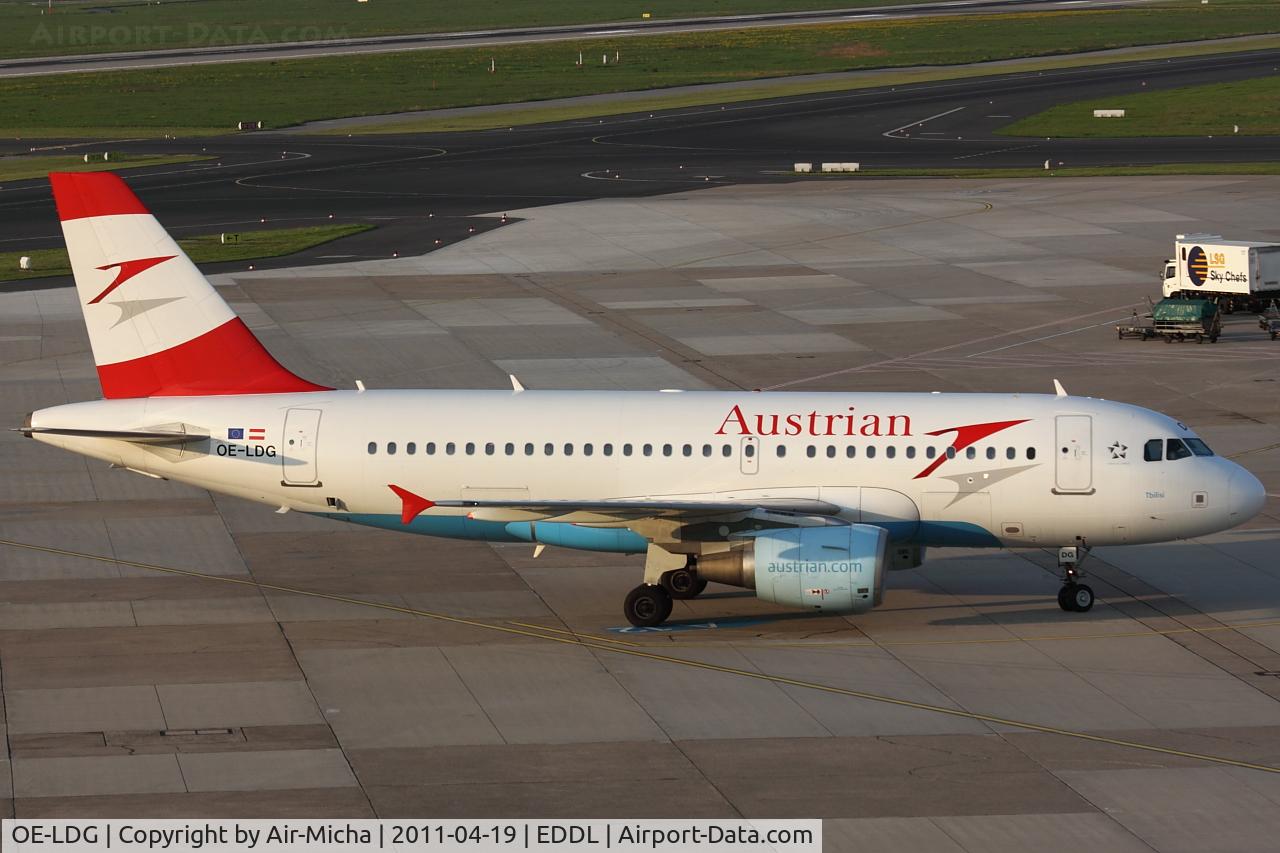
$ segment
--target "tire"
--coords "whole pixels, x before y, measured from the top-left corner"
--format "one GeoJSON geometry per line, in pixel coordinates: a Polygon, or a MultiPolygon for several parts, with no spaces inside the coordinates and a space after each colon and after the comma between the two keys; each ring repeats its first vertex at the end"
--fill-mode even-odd
{"type": "Polygon", "coordinates": [[[1076,612],[1088,612],[1094,606],[1094,594],[1090,586],[1082,584],[1075,586],[1071,601],[1072,609],[1076,612]]]}
{"type": "Polygon", "coordinates": [[[705,589],[706,581],[698,577],[695,572],[685,568],[664,573],[660,581],[662,586],[673,600],[685,600],[694,598],[705,589]]]}
{"type": "Polygon", "coordinates": [[[1066,584],[1060,588],[1058,595],[1058,603],[1061,610],[1069,612],[1073,612],[1072,600],[1075,584],[1066,584]]]}
{"type": "Polygon", "coordinates": [[[655,627],[662,624],[669,617],[672,610],[672,598],[661,585],[644,584],[633,589],[627,596],[624,602],[624,616],[634,627],[655,627]]]}

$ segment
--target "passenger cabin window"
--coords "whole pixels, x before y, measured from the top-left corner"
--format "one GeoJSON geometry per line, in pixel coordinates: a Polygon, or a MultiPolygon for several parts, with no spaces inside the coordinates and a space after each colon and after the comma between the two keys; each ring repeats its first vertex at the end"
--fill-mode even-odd
{"type": "Polygon", "coordinates": [[[946,455],[948,459],[954,459],[956,455],[956,450],[954,446],[950,446],[946,448],[946,455]]]}
{"type": "Polygon", "coordinates": [[[916,446],[909,446],[904,449],[907,459],[914,459],[916,456],[916,446]]]}
{"type": "Polygon", "coordinates": [[[445,446],[445,453],[448,455],[454,455],[456,450],[455,442],[448,442],[445,446]]]}
{"type": "Polygon", "coordinates": [[[550,442],[546,442],[544,446],[544,455],[548,456],[552,456],[554,453],[554,444],[550,442]]]}
{"type": "Polygon", "coordinates": [[[876,455],[876,447],[873,445],[866,447],[865,454],[867,458],[874,458],[876,455]]]}
{"type": "Polygon", "coordinates": [[[1016,449],[1012,447],[1007,447],[1006,452],[1006,459],[1012,460],[1016,458],[1016,449]]]}
{"type": "Polygon", "coordinates": [[[369,442],[367,448],[368,454],[372,455],[376,453],[377,447],[376,442],[369,442]]]}
{"type": "Polygon", "coordinates": [[[722,457],[729,458],[732,454],[732,446],[729,444],[724,444],[722,447],[722,457]]]}
{"type": "Polygon", "coordinates": [[[816,455],[816,448],[813,444],[806,447],[806,455],[810,458],[814,458],[816,455]]]}
{"type": "Polygon", "coordinates": [[[394,455],[397,451],[397,446],[395,442],[388,442],[387,447],[387,451],[388,455],[394,455]]]}
{"type": "Polygon", "coordinates": [[[433,442],[427,442],[425,445],[425,453],[428,455],[434,455],[436,451],[436,444],[433,442]]]}
{"type": "Polygon", "coordinates": [[[779,444],[776,449],[776,453],[777,457],[782,458],[786,456],[787,450],[786,445],[779,444]]]}
{"type": "Polygon", "coordinates": [[[755,455],[755,446],[752,444],[747,444],[744,448],[744,455],[748,458],[753,458],[755,455]]]}
{"type": "Polygon", "coordinates": [[[704,444],[702,450],[702,454],[704,457],[708,457],[712,456],[713,452],[713,447],[709,444],[704,444]]]}
{"type": "Polygon", "coordinates": [[[1192,452],[1181,439],[1175,438],[1166,439],[1166,460],[1173,461],[1191,457],[1192,452]]]}
{"type": "Polygon", "coordinates": [[[653,448],[651,444],[644,444],[642,448],[642,454],[647,457],[652,456],[653,448]]]}
{"type": "Polygon", "coordinates": [[[846,446],[846,458],[854,458],[856,455],[856,447],[852,445],[846,446]]]}
{"type": "Polygon", "coordinates": [[[932,446],[926,447],[925,455],[927,459],[934,459],[936,455],[936,448],[932,446]]]}
{"type": "Polygon", "coordinates": [[[633,446],[629,443],[623,444],[622,452],[623,456],[631,457],[633,450],[633,446]]]}
{"type": "Polygon", "coordinates": [[[972,447],[966,448],[966,458],[971,460],[976,458],[976,448],[972,447]]]}
{"type": "Polygon", "coordinates": [[[1026,458],[1029,460],[1034,460],[1036,457],[1036,449],[1033,447],[1028,447],[1026,451],[1026,458]]]}
{"type": "Polygon", "coordinates": [[[896,446],[891,445],[886,448],[886,457],[891,459],[896,457],[896,446]]]}
{"type": "Polygon", "coordinates": [[[996,448],[992,447],[988,447],[986,451],[986,458],[989,460],[994,460],[996,457],[996,448]]]}
{"type": "Polygon", "coordinates": [[[510,456],[514,455],[515,451],[515,445],[509,442],[504,445],[504,451],[505,455],[510,456]]]}
{"type": "Polygon", "coordinates": [[[833,445],[826,447],[826,454],[828,458],[835,458],[836,454],[836,447],[833,445]]]}
{"type": "Polygon", "coordinates": [[[573,455],[574,449],[572,443],[565,443],[563,451],[565,456],[569,456],[573,455]]]}
{"type": "Polygon", "coordinates": [[[682,455],[686,457],[692,457],[692,446],[688,444],[684,444],[682,448],[682,455]]]}
{"type": "Polygon", "coordinates": [[[526,456],[530,456],[534,455],[535,447],[533,443],[525,443],[524,448],[524,453],[526,456]]]}
{"type": "Polygon", "coordinates": [[[613,445],[610,443],[605,443],[602,447],[602,452],[604,456],[613,456],[613,445]]]}
{"type": "Polygon", "coordinates": [[[664,444],[662,450],[664,457],[669,457],[672,455],[673,449],[671,444],[664,444]]]}
{"type": "Polygon", "coordinates": [[[410,455],[414,455],[416,452],[416,442],[408,442],[406,445],[405,452],[410,455]]]}
{"type": "Polygon", "coordinates": [[[495,445],[492,441],[485,444],[485,455],[494,455],[495,451],[495,445]]]}
{"type": "Polygon", "coordinates": [[[584,456],[592,456],[594,449],[592,443],[585,443],[583,447],[583,452],[584,456]]]}
{"type": "Polygon", "coordinates": [[[467,442],[465,446],[465,451],[466,455],[474,455],[475,453],[476,446],[474,442],[467,442]]]}

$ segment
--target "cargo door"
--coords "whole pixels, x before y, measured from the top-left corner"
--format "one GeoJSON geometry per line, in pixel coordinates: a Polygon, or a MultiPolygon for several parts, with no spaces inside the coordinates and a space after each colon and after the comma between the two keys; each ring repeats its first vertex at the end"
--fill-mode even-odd
{"type": "Polygon", "coordinates": [[[317,409],[292,408],[287,411],[282,446],[280,454],[283,474],[282,484],[292,486],[319,486],[317,459],[318,430],[322,411],[317,409]]]}
{"type": "Polygon", "coordinates": [[[1091,415],[1059,415],[1056,419],[1056,491],[1064,493],[1087,493],[1092,491],[1091,432],[1091,415]]]}

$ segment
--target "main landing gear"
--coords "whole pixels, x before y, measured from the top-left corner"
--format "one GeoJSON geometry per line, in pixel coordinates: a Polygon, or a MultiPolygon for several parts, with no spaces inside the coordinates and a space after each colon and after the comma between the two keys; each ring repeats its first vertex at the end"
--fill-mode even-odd
{"type": "Polygon", "coordinates": [[[1084,574],[1080,567],[1091,549],[1081,538],[1078,545],[1058,548],[1058,563],[1063,579],[1063,585],[1058,594],[1058,602],[1061,609],[1070,612],[1087,612],[1093,607],[1095,599],[1093,591],[1090,586],[1077,582],[1084,574]]]}
{"type": "Polygon", "coordinates": [[[695,558],[663,553],[652,554],[655,549],[651,545],[651,554],[646,566],[646,582],[630,591],[624,602],[624,614],[629,623],[636,627],[655,627],[663,623],[671,614],[674,600],[685,600],[694,598],[706,588],[707,581],[697,575],[695,558]],[[676,562],[676,568],[667,568],[678,557],[683,566],[676,562]],[[657,583],[649,582],[655,574],[657,583]]]}

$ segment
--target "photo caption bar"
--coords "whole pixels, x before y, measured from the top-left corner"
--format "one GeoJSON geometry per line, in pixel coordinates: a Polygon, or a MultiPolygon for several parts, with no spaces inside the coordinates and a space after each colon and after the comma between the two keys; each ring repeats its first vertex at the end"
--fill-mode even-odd
{"type": "Polygon", "coordinates": [[[729,853],[822,853],[822,820],[364,820],[3,820],[3,850],[86,853],[163,851],[167,853],[238,853],[249,850],[258,853],[371,853],[390,850],[429,850],[444,853],[507,851],[574,853],[605,851],[668,853],[712,849],[729,853]]]}

